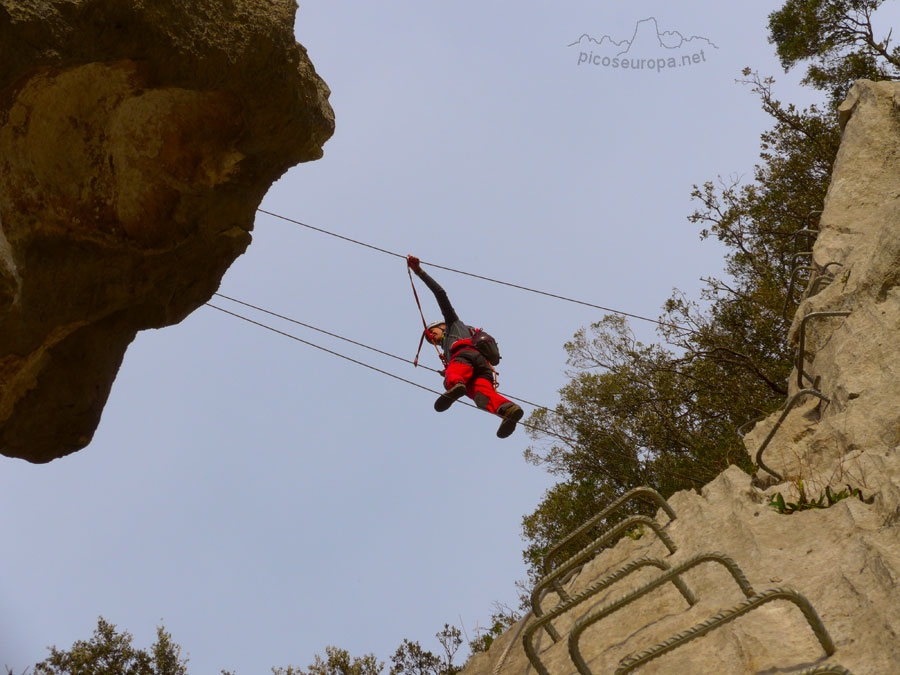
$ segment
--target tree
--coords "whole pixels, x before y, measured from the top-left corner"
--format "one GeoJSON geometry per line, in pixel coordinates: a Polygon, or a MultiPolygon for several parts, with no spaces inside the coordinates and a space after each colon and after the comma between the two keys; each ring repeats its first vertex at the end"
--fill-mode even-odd
{"type": "MultiPolygon", "coordinates": [[[[181,648],[161,626],[157,628],[157,640],[147,651],[132,647],[132,635],[126,632],[117,632],[116,627],[100,617],[92,638],[87,641],[76,641],[70,650],[60,650],[51,646],[49,657],[34,667],[33,675],[187,675],[187,658],[181,658],[181,648]]],[[[436,635],[444,653],[441,657],[423,649],[419,643],[405,640],[392,657],[391,675],[455,675],[462,669],[452,662],[463,641],[459,628],[446,624],[436,635]]],[[[325,658],[317,654],[306,670],[298,666],[272,667],[272,675],[381,675],[385,665],[372,653],[353,658],[348,651],[334,646],[325,646],[325,658]]],[[[220,675],[236,675],[231,671],[223,670],[220,675]]],[[[7,666],[7,675],[14,675],[7,666]]]]}
{"type": "Polygon", "coordinates": [[[782,8],[772,13],[769,18],[770,42],[774,43],[782,66],[786,71],[803,61],[810,61],[803,83],[828,92],[832,106],[838,105],[845,96],[852,81],[858,79],[884,80],[896,76],[900,63],[900,48],[890,48],[890,34],[881,38],[876,37],[871,15],[882,5],[884,0],[788,0],[782,8]]]}
{"type": "Polygon", "coordinates": [[[351,657],[348,651],[332,646],[326,646],[326,658],[324,659],[318,654],[314,654],[314,662],[308,666],[307,671],[295,666],[272,668],[273,675],[378,675],[382,672],[384,663],[378,661],[374,654],[367,654],[361,657],[351,657]]]}
{"type": "MultiPolygon", "coordinates": [[[[766,404],[768,393],[750,360],[733,355],[736,349],[718,351],[701,342],[711,334],[695,321],[697,333],[679,337],[689,349],[677,354],[672,345],[645,345],[637,341],[622,317],[609,316],[579,332],[566,346],[571,379],[560,392],[561,401],[554,410],[539,410],[532,414],[532,439],[549,441],[549,448],[532,446],[526,451],[527,459],[564,479],[546,494],[537,510],[523,519],[523,532],[529,544],[524,554],[533,580],[542,576],[542,560],[550,546],[608,504],[620,492],[641,485],[652,485],[666,496],[679,489],[703,485],[733,462],[749,469],[749,462],[734,428],[766,404]],[[721,387],[730,380],[735,386],[721,387]]],[[[580,539],[561,552],[562,559],[571,556],[587,542],[580,539]]],[[[677,305],[686,314],[687,305],[677,305]]]]}
{"type": "MultiPolygon", "coordinates": [[[[769,36],[786,70],[808,61],[804,83],[828,94],[827,104],[800,109],[778,101],[773,92],[774,80],[745,69],[743,83],[750,86],[775,124],[761,136],[761,154],[751,182],[718,179],[693,188],[692,196],[699,205],[688,220],[701,226],[701,239],[715,237],[726,246],[725,279],[706,278],[700,305],[677,292],[664,304],[657,344],[638,343],[624,319],[610,316],[578,331],[566,346],[570,379],[560,392],[560,403],[552,410],[538,410],[530,416],[532,443],[525,458],[562,479],[548,491],[535,511],[523,518],[524,554],[532,580],[542,576],[541,560],[551,545],[603,508],[617,495],[640,484],[651,484],[664,495],[706,483],[731,463],[751,469],[736,429],[745,421],[772,412],[784,399],[793,356],[785,337],[791,316],[781,311],[794,305],[786,295],[797,257],[796,231],[817,221],[809,216],[822,207],[840,139],[836,108],[855,78],[885,79],[900,74],[900,49],[890,47],[890,36],[877,38],[871,16],[884,0],[789,0],[769,17],[769,36]]],[[[561,556],[571,555],[584,544],[576,541],[561,556]]]]}
{"type": "Polygon", "coordinates": [[[491,646],[495,639],[501,635],[509,628],[521,619],[521,615],[504,604],[495,601],[493,610],[490,620],[490,625],[485,629],[478,630],[475,638],[469,642],[469,647],[472,654],[486,652],[491,646]]]}
{"type": "Polygon", "coordinates": [[[403,643],[396,651],[392,657],[392,666],[389,675],[454,675],[462,669],[453,664],[454,657],[462,643],[461,631],[456,627],[445,624],[444,628],[435,635],[444,650],[443,658],[423,649],[418,641],[414,642],[404,639],[403,643]]]}
{"type": "Polygon", "coordinates": [[[34,675],[186,675],[187,658],[181,658],[181,647],[173,642],[170,634],[160,625],[157,629],[157,639],[149,651],[133,648],[132,635],[127,632],[118,633],[114,625],[99,617],[97,626],[90,641],[76,641],[69,650],[59,650],[54,646],[50,648],[51,656],[35,665],[34,675]]]}

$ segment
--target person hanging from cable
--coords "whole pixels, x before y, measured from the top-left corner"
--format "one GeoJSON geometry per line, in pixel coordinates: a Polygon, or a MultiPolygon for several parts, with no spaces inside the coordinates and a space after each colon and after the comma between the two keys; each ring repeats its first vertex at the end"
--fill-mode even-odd
{"type": "Polygon", "coordinates": [[[439,412],[445,411],[464,394],[473,399],[477,407],[502,417],[496,436],[503,438],[510,436],[525,413],[521,407],[496,392],[494,367],[500,359],[496,343],[487,333],[463,323],[459,318],[451,304],[445,290],[421,268],[419,259],[411,255],[407,255],[408,268],[413,271],[433,293],[443,316],[443,320],[433,322],[424,327],[423,339],[443,348],[442,360],[445,364],[444,379],[445,392],[434,402],[434,409],[439,412]]]}

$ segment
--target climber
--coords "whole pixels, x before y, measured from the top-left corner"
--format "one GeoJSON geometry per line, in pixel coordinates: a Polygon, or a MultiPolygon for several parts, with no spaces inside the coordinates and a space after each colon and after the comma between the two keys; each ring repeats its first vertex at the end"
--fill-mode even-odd
{"type": "MultiPolygon", "coordinates": [[[[496,433],[499,438],[506,438],[514,432],[517,423],[524,415],[523,409],[498,393],[494,385],[494,371],[488,357],[476,346],[485,333],[463,323],[457,315],[442,287],[421,269],[419,258],[407,255],[408,266],[425,284],[433,292],[443,316],[443,320],[431,323],[425,329],[424,338],[433,344],[442,346],[445,366],[444,393],[434,402],[434,409],[439,412],[445,411],[464,394],[473,399],[477,407],[497,415],[503,419],[496,433]]],[[[487,353],[495,352],[492,361],[498,362],[500,357],[492,338],[488,338],[487,353]]]]}

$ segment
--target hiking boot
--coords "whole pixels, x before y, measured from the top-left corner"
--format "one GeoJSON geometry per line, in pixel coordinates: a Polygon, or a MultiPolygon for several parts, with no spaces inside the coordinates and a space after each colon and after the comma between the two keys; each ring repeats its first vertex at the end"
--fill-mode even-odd
{"type": "Polygon", "coordinates": [[[465,384],[461,383],[457,383],[448,389],[435,401],[434,406],[435,411],[440,412],[446,411],[457,400],[465,394],[466,390],[465,384]]]}
{"type": "Polygon", "coordinates": [[[513,403],[503,404],[497,412],[503,419],[497,431],[496,435],[500,438],[505,438],[511,435],[514,431],[518,422],[524,415],[524,410],[519,406],[513,403]]]}

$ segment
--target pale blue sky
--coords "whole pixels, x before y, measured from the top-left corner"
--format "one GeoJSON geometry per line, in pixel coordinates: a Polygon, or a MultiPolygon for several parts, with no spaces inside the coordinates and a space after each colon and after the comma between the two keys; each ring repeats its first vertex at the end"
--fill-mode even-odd
{"type": "MultiPolygon", "coordinates": [[[[226,668],[253,675],[290,663],[305,666],[330,643],[387,660],[404,637],[436,649],[433,635],[446,622],[463,623],[471,636],[496,599],[515,605],[514,579],[524,577],[520,523],[553,480],[521,458],[528,439],[521,429],[505,442],[495,438],[496,419],[459,406],[439,416],[426,393],[203,307],[177,326],[141,334],[129,350],[94,441],[78,454],[41,466],[0,459],[0,542],[0,662],[19,670],[46,656],[46,645],[66,646],[90,635],[99,614],[130,632],[146,647],[161,619],[191,658],[191,672],[202,675],[226,668]]],[[[293,169],[268,193],[263,208],[422,259],[654,317],[674,286],[696,298],[702,276],[720,273],[721,251],[688,223],[691,186],[722,174],[751,175],[767,121],[749,88],[734,83],[745,64],[777,77],[776,94],[792,102],[816,100],[781,72],[765,34],[766,16],[780,1],[724,4],[712,0],[530,3],[314,2],[301,4],[295,32],[332,91],[337,127],[322,160],[293,169]],[[584,34],[630,38],[637,21],[653,16],[662,29],[706,37],[716,44],[699,64],[655,73],[578,65],[577,49],[566,47],[584,34]]],[[[226,274],[220,291],[411,359],[420,325],[403,262],[260,214],[251,247],[226,274]]],[[[566,379],[563,344],[578,328],[602,316],[593,310],[438,271],[434,271],[463,319],[486,328],[500,340],[504,391],[550,405],[566,379]]],[[[435,388],[438,376],[327,339],[312,332],[267,320],[280,328],[435,388]]],[[[652,339],[652,326],[634,324],[641,338],[652,339]]],[[[438,313],[426,291],[427,315],[438,313]]]]}

